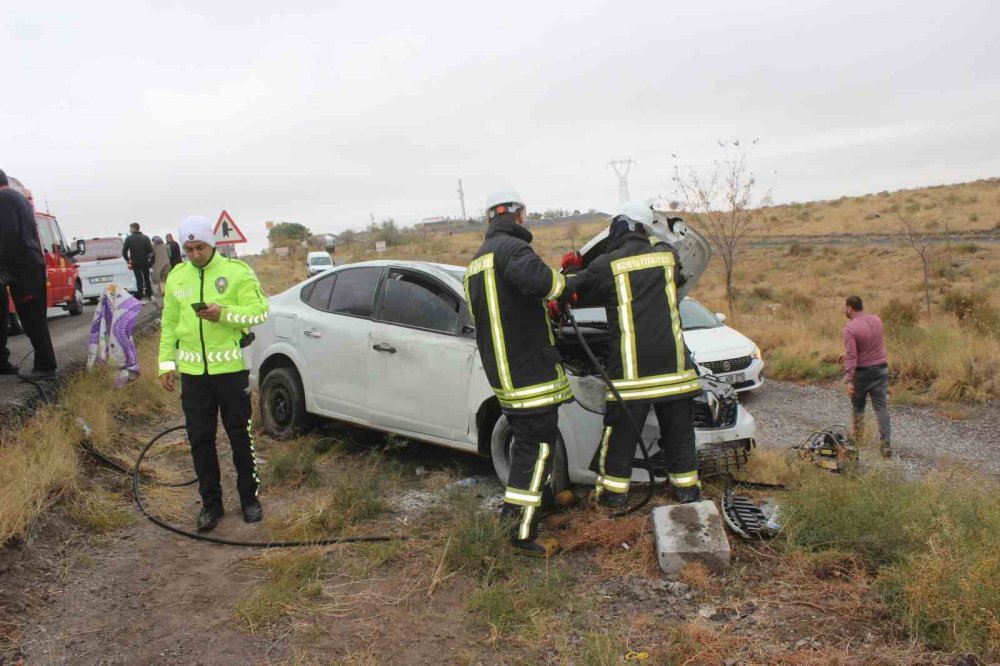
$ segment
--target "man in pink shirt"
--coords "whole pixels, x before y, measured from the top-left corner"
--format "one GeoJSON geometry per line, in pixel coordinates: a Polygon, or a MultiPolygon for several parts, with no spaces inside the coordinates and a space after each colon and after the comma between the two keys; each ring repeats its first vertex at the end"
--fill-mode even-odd
{"type": "Polygon", "coordinates": [[[862,299],[857,296],[851,296],[846,299],[844,312],[849,322],[843,328],[844,347],[845,379],[848,394],[852,401],[855,437],[860,439],[863,433],[863,419],[867,398],[870,394],[873,409],[876,414],[883,457],[891,457],[891,428],[888,410],[888,389],[889,373],[884,345],[883,323],[879,317],[864,312],[862,299]]]}

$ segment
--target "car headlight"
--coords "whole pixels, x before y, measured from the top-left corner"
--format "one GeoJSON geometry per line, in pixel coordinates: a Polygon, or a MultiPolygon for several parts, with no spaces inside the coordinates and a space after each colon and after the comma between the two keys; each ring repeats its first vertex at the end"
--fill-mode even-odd
{"type": "Polygon", "coordinates": [[[762,359],[762,354],[760,349],[759,346],[755,345],[754,350],[751,356],[754,359],[762,359]]]}

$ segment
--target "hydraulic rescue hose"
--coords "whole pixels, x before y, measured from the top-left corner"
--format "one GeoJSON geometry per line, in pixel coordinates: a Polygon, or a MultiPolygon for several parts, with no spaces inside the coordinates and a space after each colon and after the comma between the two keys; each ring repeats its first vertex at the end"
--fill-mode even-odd
{"type": "Polygon", "coordinates": [[[635,434],[640,449],[643,455],[646,469],[649,475],[649,481],[645,495],[639,503],[622,511],[611,514],[615,517],[623,517],[635,512],[645,506],[654,495],[656,480],[649,454],[641,435],[642,431],[604,367],[596,357],[581,332],[573,314],[571,306],[567,303],[563,306],[563,310],[589,360],[597,368],[602,379],[617,401],[619,406],[626,414],[635,434]]]}
{"type": "MultiPolygon", "coordinates": [[[[170,524],[149,512],[143,504],[139,487],[140,467],[147,453],[157,441],[168,434],[186,428],[181,425],[169,428],[156,435],[146,444],[137,457],[131,473],[133,493],[137,507],[143,515],[156,525],[171,532],[191,539],[224,545],[244,547],[273,548],[331,545],[351,543],[378,542],[407,539],[407,535],[381,535],[338,537],[305,541],[241,541],[209,536],[181,529],[170,524]]],[[[189,485],[196,480],[177,485],[189,485]]]]}

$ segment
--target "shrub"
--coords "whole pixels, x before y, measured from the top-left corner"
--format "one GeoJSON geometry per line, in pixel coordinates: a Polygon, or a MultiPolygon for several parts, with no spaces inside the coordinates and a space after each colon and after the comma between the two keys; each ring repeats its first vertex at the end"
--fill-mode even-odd
{"type": "Polygon", "coordinates": [[[799,244],[800,243],[793,243],[787,247],[787,254],[790,256],[800,257],[801,256],[807,256],[812,254],[814,249],[812,246],[799,244]]]}
{"type": "Polygon", "coordinates": [[[888,329],[888,333],[891,335],[898,330],[911,327],[915,325],[919,316],[919,309],[916,303],[906,302],[893,298],[886,305],[882,307],[880,314],[881,318],[888,329]]]}
{"type": "Polygon", "coordinates": [[[988,294],[982,291],[974,291],[962,292],[952,291],[945,294],[941,307],[947,312],[953,314],[962,324],[984,333],[1000,331],[1000,313],[990,303],[988,294]]]}

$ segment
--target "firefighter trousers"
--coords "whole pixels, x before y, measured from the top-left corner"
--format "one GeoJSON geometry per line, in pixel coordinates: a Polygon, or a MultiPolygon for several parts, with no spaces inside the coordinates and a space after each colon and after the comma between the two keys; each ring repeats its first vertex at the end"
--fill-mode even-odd
{"type": "Polygon", "coordinates": [[[693,402],[690,398],[670,401],[651,403],[627,403],[625,409],[616,401],[607,403],[603,433],[599,452],[598,475],[595,492],[599,495],[603,492],[628,493],[637,444],[634,430],[626,412],[626,408],[641,429],[644,425],[651,406],[655,411],[660,430],[660,447],[664,454],[671,484],[677,487],[690,487],[698,484],[697,461],[694,431],[693,402]]]}
{"type": "MultiPolygon", "coordinates": [[[[15,280],[9,287],[14,306],[25,334],[30,341],[34,352],[33,371],[54,371],[57,366],[54,350],[47,323],[47,313],[46,268],[42,265],[19,266],[14,272],[15,280]]],[[[9,353],[7,346],[9,321],[7,288],[0,283],[0,319],[0,365],[8,361],[9,353]]]]}
{"type": "Polygon", "coordinates": [[[181,374],[181,400],[203,507],[222,509],[222,493],[219,462],[216,450],[217,420],[219,413],[231,447],[233,463],[237,473],[237,487],[242,505],[256,501],[259,486],[251,421],[251,398],[247,371],[213,375],[199,375],[181,374]]]}
{"type": "Polygon", "coordinates": [[[552,468],[552,455],[558,439],[558,407],[553,407],[542,411],[526,413],[506,412],[513,434],[510,459],[510,472],[504,498],[506,504],[522,507],[514,537],[521,540],[534,540],[537,535],[538,515],[543,503],[543,495],[550,496],[547,491],[552,468]]]}

